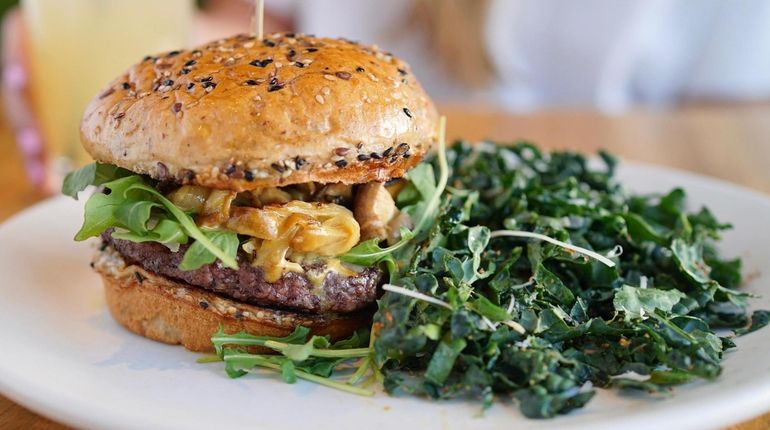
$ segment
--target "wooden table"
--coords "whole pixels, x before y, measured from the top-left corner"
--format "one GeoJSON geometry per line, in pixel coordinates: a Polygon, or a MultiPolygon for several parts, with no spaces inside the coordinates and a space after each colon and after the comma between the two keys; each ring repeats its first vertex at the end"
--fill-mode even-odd
{"type": "MultiPolygon", "coordinates": [[[[714,176],[770,193],[770,105],[751,105],[747,106],[706,106],[688,107],[668,112],[639,112],[615,117],[583,112],[552,112],[540,114],[515,116],[491,111],[479,111],[469,112],[459,107],[446,106],[443,111],[448,117],[448,136],[452,139],[458,138],[479,139],[490,138],[504,143],[519,139],[530,140],[550,149],[565,148],[588,151],[604,148],[626,159],[660,164],[714,176]]],[[[0,124],[0,220],[43,198],[25,182],[19,159],[6,125],[0,124]]],[[[39,428],[62,429],[65,428],[33,413],[0,396],[0,428],[39,428]]],[[[732,430],[756,430],[770,428],[770,414],[732,428],[732,430]]]]}

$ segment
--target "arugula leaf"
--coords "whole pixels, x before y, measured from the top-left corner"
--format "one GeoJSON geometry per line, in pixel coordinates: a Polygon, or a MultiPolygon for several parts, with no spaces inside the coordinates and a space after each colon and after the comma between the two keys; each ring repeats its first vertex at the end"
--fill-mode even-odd
{"type": "Polygon", "coordinates": [[[139,243],[151,241],[167,245],[180,244],[188,243],[189,237],[178,222],[165,218],[161,218],[153,228],[149,230],[144,234],[138,234],[131,231],[118,229],[112,232],[112,238],[121,239],[139,243]]]}
{"type": "MultiPolygon", "coordinates": [[[[237,270],[236,256],[238,245],[237,235],[233,233],[204,233],[195,223],[190,216],[178,208],[150,185],[139,175],[132,175],[102,183],[110,194],[98,193],[92,195],[86,203],[83,225],[74,239],[80,241],[97,236],[109,228],[114,227],[125,230],[115,232],[117,238],[139,242],[151,240],[166,244],[177,244],[186,243],[190,237],[196,240],[187,251],[180,267],[184,270],[194,269],[218,259],[226,266],[237,270]],[[147,226],[157,211],[154,228],[147,226]]],[[[88,178],[98,182],[107,178],[109,174],[120,174],[120,170],[103,168],[95,166],[73,177],[70,182],[79,186],[88,178]]]]}
{"type": "Polygon", "coordinates": [[[99,185],[127,176],[133,175],[133,173],[125,169],[110,164],[92,163],[78,170],[71,172],[65,176],[62,186],[62,193],[77,200],[79,192],[84,190],[90,185],[99,185]]]}
{"type": "MultiPolygon", "coordinates": [[[[218,258],[213,252],[212,254],[211,248],[200,241],[196,241],[187,249],[179,266],[183,270],[194,270],[199,268],[204,265],[212,263],[218,258]]],[[[239,241],[236,233],[227,231],[202,231],[205,235],[216,248],[223,250],[226,256],[234,261],[239,247],[239,241]]]]}
{"type": "Polygon", "coordinates": [[[339,257],[341,261],[364,266],[373,266],[383,262],[385,263],[391,276],[395,274],[397,270],[396,263],[393,253],[405,247],[415,235],[407,228],[401,228],[401,239],[395,244],[385,248],[380,247],[378,239],[371,239],[360,243],[346,253],[339,257]]]}
{"type": "Polygon", "coordinates": [[[116,215],[117,208],[130,201],[126,194],[129,189],[136,184],[141,183],[142,180],[140,176],[129,176],[106,183],[105,186],[111,191],[110,194],[97,193],[92,195],[86,203],[84,217],[84,222],[80,230],[76,233],[75,240],[80,241],[97,236],[107,229],[114,226],[128,228],[128,226],[120,222],[116,215]]]}

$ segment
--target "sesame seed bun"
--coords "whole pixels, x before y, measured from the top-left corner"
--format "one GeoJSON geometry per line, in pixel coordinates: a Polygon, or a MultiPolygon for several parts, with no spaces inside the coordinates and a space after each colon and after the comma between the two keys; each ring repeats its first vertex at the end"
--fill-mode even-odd
{"type": "Polygon", "coordinates": [[[312,334],[329,336],[334,340],[347,338],[360,328],[368,326],[371,322],[371,309],[344,314],[307,314],[261,307],[238,302],[149,272],[138,266],[128,264],[114,249],[107,247],[96,254],[93,265],[102,278],[109,311],[117,322],[138,335],[169,344],[181,344],[190,351],[213,352],[211,337],[221,326],[228,333],[246,332],[253,335],[274,336],[282,337],[290,334],[299,325],[309,328],[312,334]]]}
{"type": "Polygon", "coordinates": [[[84,147],[99,162],[114,164],[159,179],[239,191],[309,182],[363,183],[400,177],[420,160],[437,137],[437,110],[405,63],[385,52],[349,41],[285,33],[272,35],[263,40],[243,35],[215,41],[191,50],[175,51],[145,58],[113,81],[90,102],[82,119],[81,136],[84,147]]]}

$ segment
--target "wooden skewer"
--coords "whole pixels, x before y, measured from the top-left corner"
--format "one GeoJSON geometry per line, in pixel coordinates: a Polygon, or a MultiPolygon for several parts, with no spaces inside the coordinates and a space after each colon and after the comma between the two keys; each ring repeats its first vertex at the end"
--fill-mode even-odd
{"type": "Polygon", "coordinates": [[[255,33],[258,39],[263,39],[264,14],[264,0],[255,0],[254,25],[255,33]]]}

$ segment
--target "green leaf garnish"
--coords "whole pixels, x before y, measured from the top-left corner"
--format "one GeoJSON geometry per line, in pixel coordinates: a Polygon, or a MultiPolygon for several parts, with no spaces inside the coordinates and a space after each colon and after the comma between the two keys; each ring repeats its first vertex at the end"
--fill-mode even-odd
{"type": "Polygon", "coordinates": [[[71,172],[65,176],[62,186],[62,194],[78,199],[78,193],[84,190],[90,185],[99,185],[127,176],[133,175],[133,173],[125,169],[110,164],[92,163],[78,170],[71,172]]]}
{"type": "MultiPolygon", "coordinates": [[[[188,250],[180,267],[184,270],[189,270],[219,259],[225,266],[235,269],[239,268],[235,259],[238,243],[236,234],[224,232],[204,232],[198,227],[190,216],[178,208],[139,175],[131,175],[101,183],[110,194],[94,193],[85,204],[84,222],[74,239],[79,241],[97,236],[112,226],[119,229],[113,233],[118,238],[137,242],[154,241],[166,244],[176,244],[187,243],[189,237],[195,240],[188,250]],[[154,227],[148,224],[156,215],[154,227]]],[[[97,175],[100,171],[113,172],[121,172],[116,169],[101,168],[97,164],[84,173],[78,174],[70,181],[74,184],[82,185],[83,178],[94,178],[95,182],[107,178],[106,173],[97,175]]]]}

